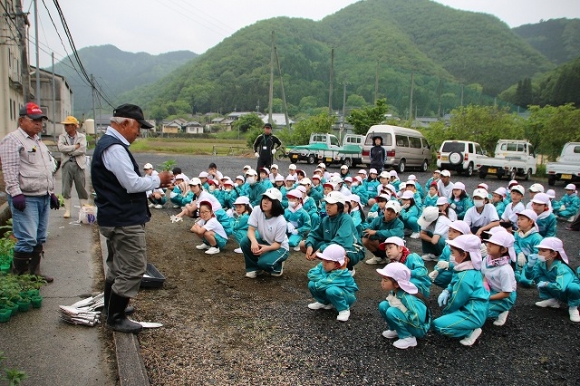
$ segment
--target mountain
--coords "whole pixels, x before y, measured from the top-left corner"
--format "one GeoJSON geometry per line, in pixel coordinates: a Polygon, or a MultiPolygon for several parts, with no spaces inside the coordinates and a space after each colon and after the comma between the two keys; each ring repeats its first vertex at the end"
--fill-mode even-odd
{"type": "MultiPolygon", "coordinates": [[[[170,52],[158,55],[152,55],[145,53],[131,53],[122,51],[112,45],[85,47],[77,52],[87,73],[92,74],[106,96],[116,105],[119,94],[155,82],[169,74],[177,68],[195,58],[198,54],[188,51],[182,51],[170,52]]],[[[80,118],[84,114],[92,115],[92,95],[90,85],[75,70],[71,64],[71,58],[67,57],[55,65],[55,72],[66,77],[73,90],[74,100],[74,114],[80,118]]],[[[78,65],[73,66],[78,70],[78,65]]],[[[106,106],[104,100],[102,104],[106,106]]]]}
{"type": "Polygon", "coordinates": [[[534,24],[529,24],[520,26],[513,29],[514,33],[526,40],[529,44],[540,52],[551,61],[559,65],[574,59],[580,56],[580,19],[571,19],[562,18],[558,19],[553,19],[534,24]]]}
{"type": "MultiPolygon", "coordinates": [[[[132,92],[131,97],[148,108],[148,113],[157,118],[193,111],[210,111],[255,110],[256,106],[266,107],[269,87],[271,34],[273,30],[287,98],[291,109],[302,112],[307,105],[327,106],[331,50],[334,49],[334,76],[332,105],[335,110],[342,105],[342,86],[346,83],[347,93],[361,95],[368,103],[374,100],[375,72],[379,64],[379,98],[385,97],[394,110],[403,115],[408,111],[411,77],[414,81],[413,107],[418,115],[430,115],[444,112],[461,104],[490,102],[495,95],[523,78],[553,69],[555,65],[497,18],[489,15],[456,10],[429,0],[367,0],[355,3],[317,22],[305,19],[277,18],[261,21],[240,30],[196,59],[155,83],[132,92]]],[[[280,83],[276,75],[276,96],[280,98],[280,83]]]]}

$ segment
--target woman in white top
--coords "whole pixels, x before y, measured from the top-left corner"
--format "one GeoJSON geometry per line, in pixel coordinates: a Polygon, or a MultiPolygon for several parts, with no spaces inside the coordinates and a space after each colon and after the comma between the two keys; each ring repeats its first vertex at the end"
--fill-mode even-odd
{"type": "Polygon", "coordinates": [[[287,224],[284,215],[284,210],[281,203],[282,197],[282,193],[277,188],[269,188],[263,194],[259,205],[254,208],[248,220],[248,229],[247,236],[241,241],[240,246],[244,255],[246,270],[245,276],[249,278],[256,278],[260,271],[264,271],[276,277],[282,276],[284,262],[289,256],[289,245],[286,233],[287,224]]]}

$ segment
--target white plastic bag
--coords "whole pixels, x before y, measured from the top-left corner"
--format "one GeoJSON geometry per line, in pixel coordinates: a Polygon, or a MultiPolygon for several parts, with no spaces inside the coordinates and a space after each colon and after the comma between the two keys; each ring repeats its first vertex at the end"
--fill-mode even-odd
{"type": "Polygon", "coordinates": [[[86,205],[80,208],[79,214],[79,218],[78,222],[84,224],[92,224],[96,222],[97,214],[97,210],[96,206],[86,205]]]}

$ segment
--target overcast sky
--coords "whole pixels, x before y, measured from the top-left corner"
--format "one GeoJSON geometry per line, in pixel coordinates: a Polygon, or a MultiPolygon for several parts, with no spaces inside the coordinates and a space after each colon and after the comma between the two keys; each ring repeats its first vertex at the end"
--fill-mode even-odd
{"type": "MultiPolygon", "coordinates": [[[[359,0],[246,0],[242,1],[224,0],[195,1],[189,0],[97,0],[92,2],[80,0],[60,0],[59,2],[78,50],[88,46],[111,44],[124,51],[155,54],[179,50],[188,50],[201,54],[238,30],[257,21],[279,16],[299,17],[319,20],[359,0]]],[[[458,9],[493,14],[512,27],[555,18],[580,18],[580,0],[437,0],[437,2],[458,9]]],[[[50,65],[50,52],[54,52],[57,62],[72,52],[64,34],[53,1],[38,1],[39,13],[39,37],[42,67],[50,65]],[[55,31],[44,4],[48,8],[64,42],[64,48],[55,31]]],[[[34,23],[32,0],[23,0],[23,9],[31,12],[30,22],[34,23]]],[[[34,48],[31,47],[31,63],[35,64],[34,48]]],[[[34,40],[34,30],[31,30],[31,40],[34,40]]]]}

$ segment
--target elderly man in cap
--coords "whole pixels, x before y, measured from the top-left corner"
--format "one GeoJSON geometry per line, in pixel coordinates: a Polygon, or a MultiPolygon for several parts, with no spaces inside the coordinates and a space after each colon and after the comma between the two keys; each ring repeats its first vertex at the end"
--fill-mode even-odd
{"type": "Polygon", "coordinates": [[[272,134],[272,126],[270,123],[266,123],[263,128],[264,132],[257,137],[253,145],[253,150],[254,148],[256,158],[258,158],[256,170],[260,170],[265,167],[269,170],[273,162],[273,157],[278,148],[281,146],[281,141],[277,137],[272,134]]]}
{"type": "MultiPolygon", "coordinates": [[[[13,273],[20,275],[26,273],[40,275],[40,261],[43,254],[43,244],[47,241],[48,215],[49,208],[59,209],[59,201],[53,192],[54,188],[53,172],[54,168],[54,161],[48,149],[39,136],[42,130],[43,122],[48,118],[36,104],[29,102],[20,109],[18,123],[18,129],[8,134],[0,143],[0,156],[9,204],[13,220],[13,235],[18,240],[14,248],[13,263],[13,273]]],[[[47,282],[52,282],[54,278],[43,276],[47,282]]]]}
{"type": "Polygon", "coordinates": [[[86,136],[78,131],[79,123],[77,119],[73,116],[68,116],[62,123],[65,129],[65,133],[60,134],[58,141],[58,149],[62,154],[62,192],[64,199],[65,212],[63,218],[70,218],[71,214],[71,190],[73,181],[79,198],[81,207],[88,203],[88,194],[85,187],[86,149],[87,145],[86,136]]]}
{"type": "Polygon", "coordinates": [[[149,211],[146,191],[169,185],[173,175],[169,172],[161,172],[157,175],[141,176],[139,167],[128,148],[139,136],[141,128],[149,129],[153,127],[144,118],[141,108],[131,104],[123,104],[115,109],[106,132],[99,141],[94,151],[91,169],[92,180],[96,195],[95,203],[98,208],[98,216],[97,220],[101,234],[106,238],[108,251],[104,293],[105,307],[107,314],[107,326],[115,331],[136,333],[142,329],[141,325],[128,319],[126,315],[126,309],[131,298],[137,295],[142,277],[146,270],[147,263],[145,233],[145,223],[149,221],[151,215],[149,211]]]}

